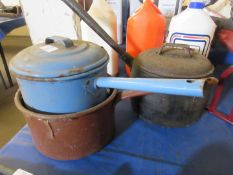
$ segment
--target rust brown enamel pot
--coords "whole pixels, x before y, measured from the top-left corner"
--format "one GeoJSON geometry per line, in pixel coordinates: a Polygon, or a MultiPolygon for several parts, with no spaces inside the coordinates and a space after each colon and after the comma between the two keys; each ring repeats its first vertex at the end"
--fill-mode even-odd
{"type": "Polygon", "coordinates": [[[24,103],[20,91],[17,91],[15,98],[15,103],[17,107],[23,114],[30,129],[32,136],[33,141],[37,150],[47,157],[57,160],[76,160],[89,155],[96,152],[101,149],[107,144],[111,141],[114,135],[114,109],[117,102],[123,99],[132,97],[133,96],[139,96],[149,94],[144,92],[136,92],[128,91],[121,93],[115,90],[110,93],[108,98],[104,101],[96,106],[84,111],[77,113],[69,114],[57,115],[38,113],[28,109],[27,108],[24,103]]]}

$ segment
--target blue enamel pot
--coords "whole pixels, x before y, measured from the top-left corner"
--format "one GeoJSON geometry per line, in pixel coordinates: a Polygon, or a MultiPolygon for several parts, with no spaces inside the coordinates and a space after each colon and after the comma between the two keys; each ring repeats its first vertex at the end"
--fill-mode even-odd
{"type": "Polygon", "coordinates": [[[16,77],[23,99],[27,106],[35,110],[48,113],[68,113],[79,112],[94,106],[105,100],[108,96],[108,89],[111,88],[142,91],[179,95],[194,96],[203,96],[203,87],[206,80],[202,79],[198,80],[174,79],[119,78],[108,77],[107,72],[108,55],[104,48],[92,43],[83,41],[73,41],[69,39],[60,37],[52,37],[46,39],[45,43],[40,44],[29,47],[17,54],[10,62],[10,70],[16,77]]]}

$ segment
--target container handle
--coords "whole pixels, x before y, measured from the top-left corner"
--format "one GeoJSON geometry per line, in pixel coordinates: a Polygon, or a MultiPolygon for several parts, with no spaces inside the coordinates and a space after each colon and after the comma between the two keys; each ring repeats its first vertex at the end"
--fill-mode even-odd
{"type": "Polygon", "coordinates": [[[94,83],[96,88],[111,88],[128,90],[139,91],[158,93],[160,93],[172,95],[193,96],[198,97],[202,97],[204,96],[203,91],[205,84],[214,84],[212,79],[216,80],[214,79],[216,78],[195,79],[167,79],[145,78],[122,78],[104,77],[100,77],[95,79],[95,83],[94,83]]]}
{"type": "Polygon", "coordinates": [[[192,57],[194,52],[194,49],[190,48],[190,46],[185,44],[181,44],[169,43],[164,43],[159,50],[158,54],[161,55],[163,54],[166,48],[177,48],[185,51],[186,55],[189,55],[187,56],[192,57]]]}
{"type": "Polygon", "coordinates": [[[127,99],[134,97],[138,97],[152,94],[154,93],[150,92],[136,91],[127,90],[125,91],[118,92],[117,100],[119,101],[127,99]]]}
{"type": "Polygon", "coordinates": [[[71,39],[59,36],[54,36],[50,37],[47,37],[45,40],[45,44],[49,44],[56,43],[63,45],[65,48],[69,48],[74,46],[74,44],[72,40],[71,39]]]}
{"type": "Polygon", "coordinates": [[[153,94],[154,93],[148,92],[138,91],[124,90],[126,91],[122,91],[118,92],[116,97],[114,101],[114,105],[115,105],[119,102],[123,100],[124,100],[135,97],[140,97],[153,94]]]}

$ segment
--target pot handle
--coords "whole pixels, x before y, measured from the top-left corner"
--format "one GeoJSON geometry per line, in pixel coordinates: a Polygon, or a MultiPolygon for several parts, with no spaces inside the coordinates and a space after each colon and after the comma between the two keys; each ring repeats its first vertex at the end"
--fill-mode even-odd
{"type": "Polygon", "coordinates": [[[74,46],[74,44],[72,40],[71,39],[59,36],[54,36],[50,37],[47,37],[45,40],[45,44],[49,44],[56,43],[63,45],[65,48],[69,48],[74,46]]]}
{"type": "Polygon", "coordinates": [[[117,97],[116,95],[114,106],[115,105],[119,102],[123,100],[128,99],[134,97],[139,97],[147,95],[154,94],[150,92],[134,91],[130,91],[130,90],[128,91],[121,91],[117,93],[117,97]]]}
{"type": "Polygon", "coordinates": [[[81,6],[76,0],[60,0],[62,1],[76,13],[86,24],[102,38],[110,47],[120,54],[123,61],[130,67],[132,67],[133,63],[133,58],[130,54],[126,52],[110,37],[105,31],[81,6]]]}
{"type": "Polygon", "coordinates": [[[203,97],[203,90],[205,85],[208,84],[214,84],[213,78],[197,79],[171,79],[149,78],[126,78],[106,77],[95,78],[94,86],[97,88],[99,87],[104,88],[111,88],[128,90],[139,91],[158,93],[160,93],[172,95],[193,96],[199,97],[203,97]]]}
{"type": "MultiPolygon", "coordinates": [[[[119,102],[123,100],[135,97],[140,97],[148,95],[155,94],[152,92],[148,92],[138,91],[124,90],[126,91],[121,91],[117,93],[114,103],[115,106],[118,102],[119,102]]],[[[208,77],[210,78],[206,78],[205,82],[205,86],[206,85],[210,86],[217,85],[219,81],[218,80],[217,78],[213,77],[208,77]]],[[[232,113],[233,115],[233,110],[232,113]]]]}
{"type": "Polygon", "coordinates": [[[161,55],[163,54],[166,48],[178,48],[185,51],[186,55],[189,55],[187,56],[192,57],[194,52],[194,49],[190,48],[190,46],[185,44],[181,44],[169,43],[164,43],[159,50],[158,54],[161,55]]]}

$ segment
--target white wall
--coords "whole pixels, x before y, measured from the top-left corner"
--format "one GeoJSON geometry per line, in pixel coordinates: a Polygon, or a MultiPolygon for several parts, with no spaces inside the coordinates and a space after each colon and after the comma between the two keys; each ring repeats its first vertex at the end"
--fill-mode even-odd
{"type": "Polygon", "coordinates": [[[8,6],[12,6],[19,5],[19,3],[20,5],[19,0],[1,0],[4,5],[8,6]]]}

